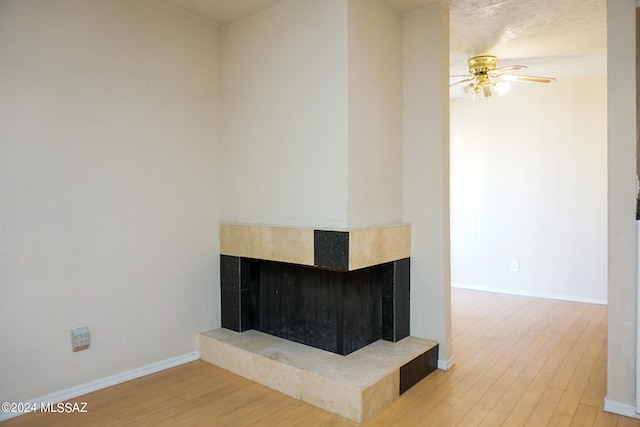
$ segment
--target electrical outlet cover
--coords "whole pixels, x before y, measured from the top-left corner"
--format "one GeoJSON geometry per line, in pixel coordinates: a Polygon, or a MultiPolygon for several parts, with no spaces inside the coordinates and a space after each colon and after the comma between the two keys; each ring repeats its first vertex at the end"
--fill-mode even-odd
{"type": "Polygon", "coordinates": [[[72,348],[74,352],[76,351],[83,350],[88,348],[90,344],[90,335],[88,327],[84,326],[85,327],[81,327],[75,328],[71,330],[72,342],[72,348]]]}

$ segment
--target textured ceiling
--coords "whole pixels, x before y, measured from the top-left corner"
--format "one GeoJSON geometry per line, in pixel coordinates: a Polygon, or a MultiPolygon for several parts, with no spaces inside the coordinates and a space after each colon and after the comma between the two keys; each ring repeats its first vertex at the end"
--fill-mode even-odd
{"type": "Polygon", "coordinates": [[[514,64],[529,66],[528,74],[544,73],[560,79],[606,72],[606,0],[539,0],[533,1],[511,0],[451,0],[450,31],[450,57],[454,75],[466,71],[465,61],[469,57],[482,54],[493,54],[499,58],[498,66],[514,64]]]}
{"type": "MultiPolygon", "coordinates": [[[[606,73],[606,0],[411,0],[384,0],[404,14],[435,3],[448,4],[450,8],[450,74],[466,74],[466,61],[469,57],[482,54],[498,55],[498,66],[515,64],[529,66],[523,74],[555,77],[559,80],[606,73]]],[[[260,12],[286,0],[157,0],[163,3],[199,16],[205,19],[223,24],[260,12]]]]}

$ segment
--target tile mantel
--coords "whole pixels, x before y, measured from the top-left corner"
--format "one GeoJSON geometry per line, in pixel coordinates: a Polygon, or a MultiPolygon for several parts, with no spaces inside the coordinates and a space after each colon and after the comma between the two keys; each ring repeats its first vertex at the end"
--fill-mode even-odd
{"type": "Polygon", "coordinates": [[[220,254],[239,257],[281,262],[346,271],[350,271],[410,257],[411,239],[410,224],[400,224],[358,228],[340,229],[323,229],[311,227],[294,227],[252,224],[220,223],[220,254]]]}

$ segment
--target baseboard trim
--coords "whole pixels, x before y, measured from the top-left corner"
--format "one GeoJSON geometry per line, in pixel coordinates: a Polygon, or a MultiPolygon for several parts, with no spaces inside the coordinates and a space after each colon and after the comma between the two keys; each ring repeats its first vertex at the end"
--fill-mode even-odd
{"type": "Polygon", "coordinates": [[[581,297],[566,295],[550,293],[539,292],[527,290],[528,291],[509,289],[471,285],[462,283],[451,283],[451,287],[456,288],[481,291],[488,292],[508,294],[523,296],[543,298],[569,301],[580,302],[603,305],[608,305],[608,299],[602,299],[581,297]]]}
{"type": "Polygon", "coordinates": [[[449,359],[445,360],[438,360],[438,369],[444,370],[446,371],[452,368],[455,364],[455,358],[456,357],[452,356],[449,359]]]}
{"type": "Polygon", "coordinates": [[[625,404],[617,402],[612,401],[605,397],[603,410],[605,411],[628,417],[638,419],[640,419],[640,415],[636,412],[636,408],[632,405],[625,404]]]}
{"type": "MultiPolygon", "coordinates": [[[[164,370],[194,361],[200,359],[200,353],[196,351],[156,362],[131,370],[76,386],[28,401],[29,404],[35,404],[38,408],[42,404],[52,403],[53,404],[72,399],[76,397],[102,389],[164,370]]],[[[0,422],[23,414],[21,413],[8,413],[0,411],[0,422]]]]}

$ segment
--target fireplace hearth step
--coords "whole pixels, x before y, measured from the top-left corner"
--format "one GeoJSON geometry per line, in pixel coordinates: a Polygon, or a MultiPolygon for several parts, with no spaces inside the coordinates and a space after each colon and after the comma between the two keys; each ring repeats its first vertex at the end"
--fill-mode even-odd
{"type": "Polygon", "coordinates": [[[199,347],[201,359],[293,397],[357,422],[363,422],[381,412],[403,393],[437,368],[438,350],[437,342],[410,336],[395,343],[379,340],[346,356],[339,355],[253,330],[237,332],[221,328],[201,333],[199,337],[199,347]]]}

